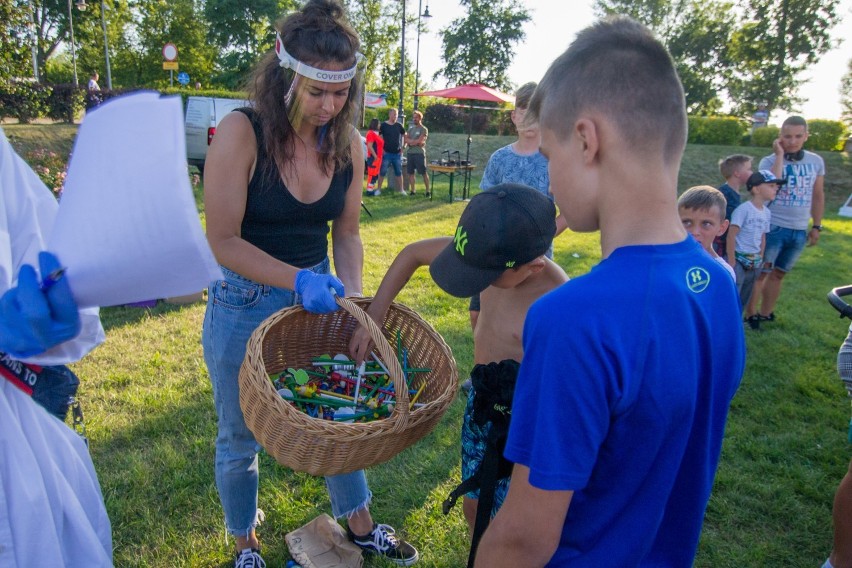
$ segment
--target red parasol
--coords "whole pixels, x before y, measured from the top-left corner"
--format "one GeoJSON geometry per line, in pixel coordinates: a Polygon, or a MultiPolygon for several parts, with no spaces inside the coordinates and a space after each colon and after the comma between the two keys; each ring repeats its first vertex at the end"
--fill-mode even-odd
{"type": "MultiPolygon", "coordinates": [[[[499,103],[514,103],[515,97],[481,84],[471,83],[454,87],[443,89],[423,92],[414,94],[415,97],[422,96],[429,96],[460,100],[492,102],[499,103]]],[[[466,159],[466,163],[470,164],[470,152],[472,121],[472,101],[469,110],[469,117],[466,159]]],[[[465,178],[465,185],[462,194],[466,194],[469,181],[469,169],[465,178]]]]}
{"type": "Polygon", "coordinates": [[[476,100],[480,101],[501,103],[506,102],[514,103],[515,97],[501,92],[488,86],[477,84],[467,84],[440,90],[426,91],[417,93],[413,96],[430,96],[463,100],[476,100]]]}

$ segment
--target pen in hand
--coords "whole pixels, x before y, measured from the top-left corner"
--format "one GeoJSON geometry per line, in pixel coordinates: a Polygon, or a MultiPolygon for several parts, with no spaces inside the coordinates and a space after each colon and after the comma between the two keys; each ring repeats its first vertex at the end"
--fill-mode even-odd
{"type": "Polygon", "coordinates": [[[66,267],[62,267],[50,272],[43,280],[41,286],[42,291],[47,291],[61,279],[67,269],[66,267]]]}

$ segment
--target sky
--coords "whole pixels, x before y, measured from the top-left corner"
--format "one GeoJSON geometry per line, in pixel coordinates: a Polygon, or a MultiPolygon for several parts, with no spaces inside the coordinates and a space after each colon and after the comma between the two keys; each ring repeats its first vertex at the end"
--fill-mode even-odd
{"type": "MultiPolygon", "coordinates": [[[[595,20],[591,0],[573,0],[569,3],[562,0],[522,0],[530,11],[533,19],[525,25],[526,39],[516,47],[515,57],[509,71],[509,78],[516,85],[540,80],[552,61],[567,48],[577,32],[595,20]]],[[[833,39],[849,38],[840,45],[822,56],[820,62],[802,75],[808,82],[800,88],[799,95],[807,101],[798,110],[807,118],[839,119],[841,112],[839,88],[841,78],[852,56],[852,0],[841,0],[838,11],[842,21],[831,31],[833,39]]],[[[463,16],[458,0],[419,0],[424,11],[428,3],[432,18],[428,19],[428,33],[421,33],[419,66],[421,79],[434,89],[448,87],[443,78],[436,82],[432,81],[433,74],[442,66],[439,30],[449,25],[453,19],[463,16]]],[[[409,58],[414,63],[416,52],[416,26],[410,26],[407,31],[406,41],[409,58]]],[[[774,113],[771,122],[779,123],[787,116],[787,111],[774,113]]],[[[416,2],[408,0],[409,17],[416,14],[416,2]]]]}

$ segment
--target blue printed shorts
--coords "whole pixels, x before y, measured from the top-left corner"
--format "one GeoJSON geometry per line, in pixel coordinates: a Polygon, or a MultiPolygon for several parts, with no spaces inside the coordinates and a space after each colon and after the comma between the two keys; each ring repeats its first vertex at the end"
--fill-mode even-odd
{"type": "MultiPolygon", "coordinates": [[[[462,443],[462,480],[466,480],[475,474],[484,458],[491,424],[482,427],[473,420],[473,402],[475,390],[471,388],[464,415],[461,435],[462,443]]],[[[493,517],[502,505],[508,492],[510,477],[498,480],[494,496],[494,501],[491,516],[493,517]]],[[[475,490],[464,495],[472,499],[479,499],[479,491],[475,490]]]]}

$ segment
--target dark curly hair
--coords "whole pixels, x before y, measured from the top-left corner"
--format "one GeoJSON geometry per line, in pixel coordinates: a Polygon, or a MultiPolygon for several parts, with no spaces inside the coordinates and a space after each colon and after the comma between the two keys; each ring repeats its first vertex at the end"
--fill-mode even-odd
{"type": "MultiPolygon", "coordinates": [[[[350,67],[356,64],[356,54],[360,47],[359,36],[347,20],[344,6],[337,0],[309,0],[303,8],[284,17],[276,25],[286,51],[301,62],[322,68],[324,62],[332,61],[350,67]]],[[[294,130],[284,101],[295,78],[295,72],[280,66],[278,58],[273,48],[257,65],[247,85],[250,100],[261,121],[266,148],[280,172],[293,167],[292,161],[295,153],[294,130]]],[[[336,116],[324,127],[325,133],[319,137],[320,165],[327,173],[341,169],[352,162],[351,147],[353,132],[352,121],[357,109],[357,100],[361,88],[357,77],[352,79],[346,104],[336,116]]]]}

